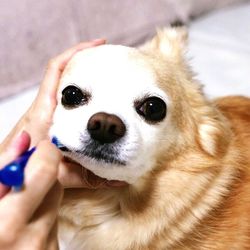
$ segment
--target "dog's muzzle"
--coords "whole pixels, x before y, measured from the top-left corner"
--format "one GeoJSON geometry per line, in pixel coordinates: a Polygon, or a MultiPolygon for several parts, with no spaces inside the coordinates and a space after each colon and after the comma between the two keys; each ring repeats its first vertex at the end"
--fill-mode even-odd
{"type": "Polygon", "coordinates": [[[87,130],[89,135],[88,139],[87,137],[81,138],[81,140],[83,147],[77,150],[69,148],[62,144],[61,150],[65,152],[77,153],[79,157],[86,156],[97,161],[102,162],[109,164],[121,165],[122,166],[126,165],[126,161],[120,159],[119,154],[121,147],[121,143],[118,141],[123,138],[126,133],[126,127],[122,120],[118,116],[102,112],[100,112],[91,116],[87,124],[87,130]]]}

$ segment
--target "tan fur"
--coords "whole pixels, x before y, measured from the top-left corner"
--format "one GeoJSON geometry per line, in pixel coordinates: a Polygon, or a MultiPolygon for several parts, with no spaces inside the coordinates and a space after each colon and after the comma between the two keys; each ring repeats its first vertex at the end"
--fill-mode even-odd
{"type": "Polygon", "coordinates": [[[222,250],[245,250],[250,249],[250,99],[242,97],[229,97],[210,102],[206,100],[201,91],[183,57],[183,47],[186,35],[183,30],[166,30],[158,33],[157,37],[140,49],[144,60],[148,61],[154,70],[161,88],[168,93],[172,101],[172,122],[179,132],[179,138],[167,151],[164,147],[164,141],[159,141],[159,151],[157,164],[152,171],[142,178],[135,184],[120,188],[114,188],[98,190],[66,190],[64,199],[60,214],[60,237],[68,243],[67,249],[108,250],[159,250],[163,249],[222,250]]]}

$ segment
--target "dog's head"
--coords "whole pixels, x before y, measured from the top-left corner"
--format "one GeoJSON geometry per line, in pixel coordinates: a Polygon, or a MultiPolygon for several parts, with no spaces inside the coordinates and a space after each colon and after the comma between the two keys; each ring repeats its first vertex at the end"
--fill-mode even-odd
{"type": "Polygon", "coordinates": [[[139,178],[150,172],[157,164],[159,159],[173,157],[189,144],[195,144],[197,140],[195,133],[199,134],[198,144],[209,154],[214,155],[217,151],[214,135],[218,135],[219,128],[208,114],[212,112],[206,108],[202,109],[204,102],[198,86],[193,83],[192,75],[183,58],[183,48],[186,38],[186,33],[180,29],[163,30],[149,43],[138,49],[121,46],[105,45],[78,52],[67,65],[61,79],[58,91],[58,104],[54,116],[54,121],[50,133],[58,138],[65,147],[65,155],[77,162],[97,175],[108,179],[125,181],[132,184],[139,178]],[[197,116],[200,111],[205,116],[197,116]]]}

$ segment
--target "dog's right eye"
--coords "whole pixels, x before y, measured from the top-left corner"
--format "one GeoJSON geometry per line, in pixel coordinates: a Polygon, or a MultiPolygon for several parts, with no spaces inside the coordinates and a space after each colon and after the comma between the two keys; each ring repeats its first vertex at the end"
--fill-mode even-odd
{"type": "Polygon", "coordinates": [[[82,92],[79,88],[73,85],[70,85],[63,89],[62,94],[61,102],[63,106],[68,107],[69,107],[73,108],[83,104],[87,102],[87,95],[82,92]]]}

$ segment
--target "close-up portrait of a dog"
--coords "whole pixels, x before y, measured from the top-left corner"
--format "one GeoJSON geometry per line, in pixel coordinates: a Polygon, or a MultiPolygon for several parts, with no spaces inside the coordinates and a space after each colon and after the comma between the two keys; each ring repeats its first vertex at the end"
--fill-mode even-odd
{"type": "MultiPolygon", "coordinates": [[[[0,70],[3,80],[15,83],[15,87],[0,84],[0,117],[3,124],[0,148],[0,249],[125,250],[250,250],[250,79],[249,75],[250,55],[249,17],[250,1],[194,1],[125,1],[119,5],[115,0],[107,1],[107,5],[102,1],[80,1],[76,4],[54,0],[47,7],[46,2],[28,5],[29,0],[19,9],[24,13],[32,8],[41,14],[57,8],[52,19],[44,20],[43,28],[38,24],[42,17],[31,13],[26,19],[24,27],[20,34],[25,34],[24,44],[20,43],[20,50],[11,58],[11,42],[7,50],[0,51],[5,69],[0,70]],[[42,76],[36,73],[43,67],[46,60],[49,61],[42,76]],[[45,36],[43,43],[40,33],[45,36]],[[20,57],[23,61],[16,65],[20,57]],[[64,49],[68,49],[56,57],[64,49]]],[[[14,27],[16,20],[7,1],[3,6],[3,12],[14,27]]],[[[18,34],[1,27],[2,32],[6,31],[5,45],[18,34]]]]}

